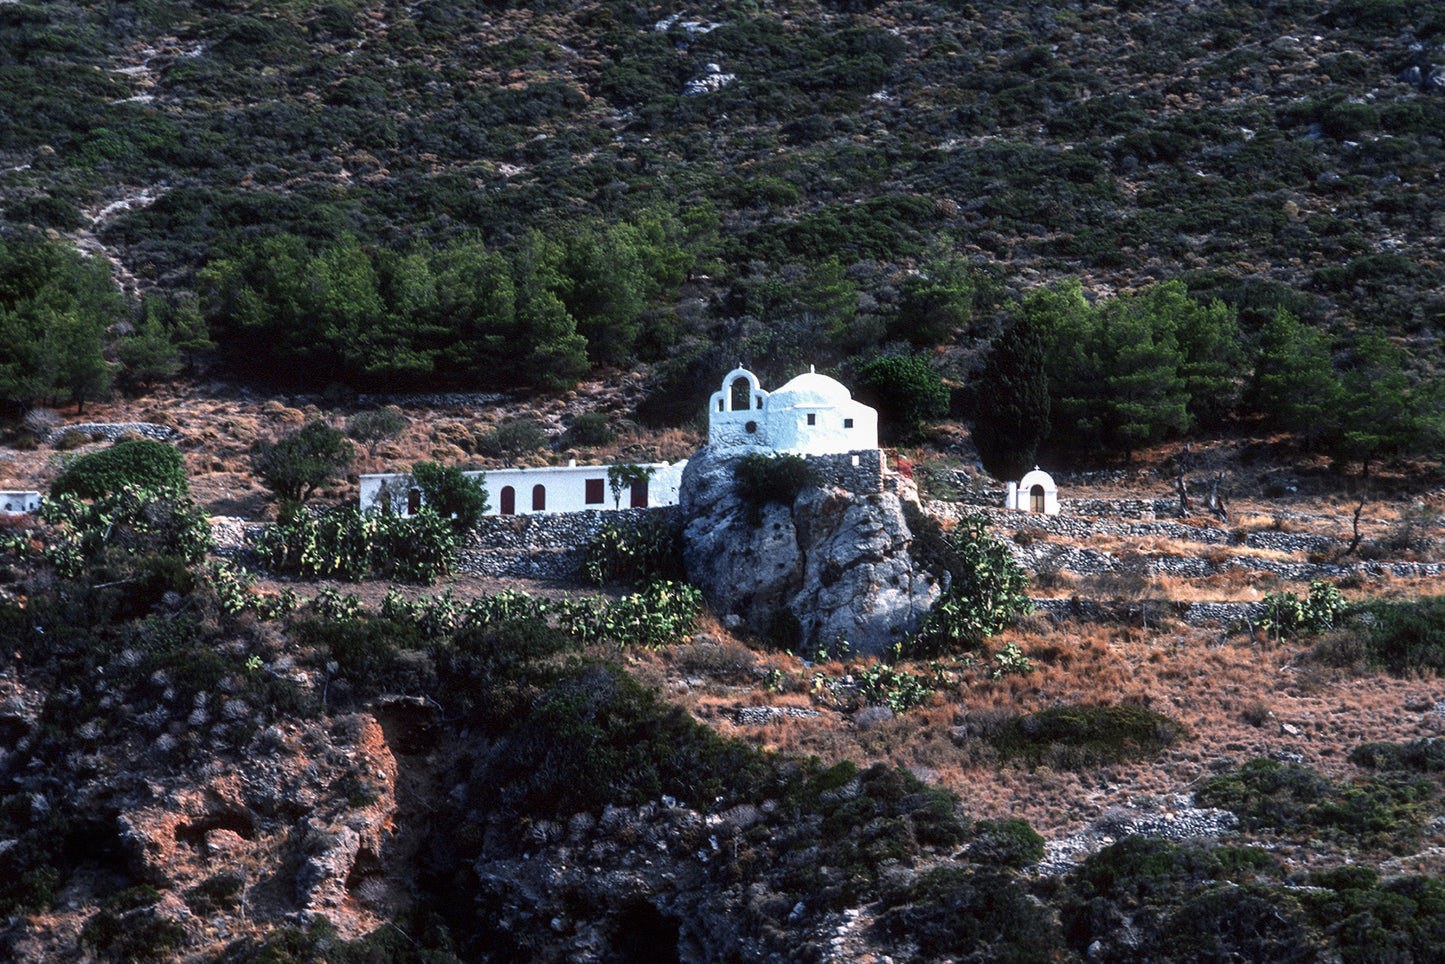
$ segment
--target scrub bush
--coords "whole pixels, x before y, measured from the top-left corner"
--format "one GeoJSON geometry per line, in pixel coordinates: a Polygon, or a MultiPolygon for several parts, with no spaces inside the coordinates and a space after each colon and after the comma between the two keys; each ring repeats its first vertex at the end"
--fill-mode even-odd
{"type": "Polygon", "coordinates": [[[1141,707],[1117,705],[1113,706],[1063,706],[1008,719],[989,738],[1003,759],[1017,761],[1029,766],[1048,766],[1058,769],[1085,769],[1133,760],[1151,758],[1190,735],[1183,724],[1167,716],[1141,707]]]}
{"type": "Polygon", "coordinates": [[[183,459],[178,449],[167,443],[143,438],[122,440],[105,449],[78,457],[60,474],[50,488],[51,496],[72,495],[85,499],[96,499],[126,487],[171,490],[183,495],[188,491],[188,481],[183,459]]]}

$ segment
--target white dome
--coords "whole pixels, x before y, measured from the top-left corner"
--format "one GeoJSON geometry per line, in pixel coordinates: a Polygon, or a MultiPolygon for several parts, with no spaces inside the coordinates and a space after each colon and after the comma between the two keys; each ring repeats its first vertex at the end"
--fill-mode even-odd
{"type": "Polygon", "coordinates": [[[851,394],[845,386],[833,378],[813,372],[808,372],[795,377],[779,389],[769,394],[766,404],[769,410],[776,411],[787,408],[823,408],[840,406],[851,401],[851,394]]]}

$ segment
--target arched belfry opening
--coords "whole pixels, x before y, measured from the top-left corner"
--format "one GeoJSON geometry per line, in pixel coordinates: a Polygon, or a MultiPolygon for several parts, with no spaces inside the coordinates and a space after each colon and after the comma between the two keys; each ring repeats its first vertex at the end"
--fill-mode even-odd
{"type": "Polygon", "coordinates": [[[729,373],[724,380],[721,400],[724,406],[719,411],[733,412],[756,411],[762,409],[767,394],[761,390],[759,380],[752,372],[739,368],[729,373]]]}

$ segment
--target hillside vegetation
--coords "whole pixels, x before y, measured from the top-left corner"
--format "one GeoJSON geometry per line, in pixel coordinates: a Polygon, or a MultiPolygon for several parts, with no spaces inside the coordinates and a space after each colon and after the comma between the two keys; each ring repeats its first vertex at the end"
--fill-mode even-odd
{"type": "MultiPolygon", "coordinates": [[[[1439,83],[1445,15],[1397,0],[1079,4],[868,2],[685,5],[293,2],[10,3],[0,8],[1,208],[5,223],[3,389],[13,397],[94,396],[118,370],[142,385],[212,359],[235,376],[318,391],[332,384],[364,389],[569,387],[595,366],[661,365],[646,416],[671,425],[694,418],[717,372],[743,359],[772,381],[809,364],[857,367],[876,354],[945,348],[931,363],[948,379],[966,384],[1025,295],[1054,295],[1041,336],[1075,342],[1087,302],[1105,318],[1077,359],[1048,358],[1057,437],[1122,453],[1160,437],[1263,409],[1287,429],[1361,419],[1329,397],[1278,405],[1320,374],[1380,386],[1408,424],[1366,426],[1367,438],[1332,438],[1339,457],[1364,460],[1421,445],[1420,414],[1441,407],[1416,384],[1439,366],[1441,217],[1436,173],[1445,159],[1445,99],[1439,83]],[[134,296],[128,307],[97,291],[90,265],[65,270],[24,246],[30,227],[107,255],[134,296]],[[1103,366],[1134,409],[1101,414],[1077,388],[1097,378],[1090,363],[1103,366]],[[1179,329],[1180,298],[1197,301],[1206,339],[1179,329]],[[1240,395],[1239,372],[1277,370],[1283,380],[1240,395]],[[117,342],[94,333],[129,311],[136,331],[117,342]]],[[[957,414],[973,414],[973,392],[955,395],[957,414]]]]}

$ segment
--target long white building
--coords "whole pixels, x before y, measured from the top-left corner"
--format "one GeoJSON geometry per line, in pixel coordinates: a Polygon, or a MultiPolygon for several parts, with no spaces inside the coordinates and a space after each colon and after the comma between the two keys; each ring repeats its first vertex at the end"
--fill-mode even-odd
{"type": "MultiPolygon", "coordinates": [[[[854,400],[846,387],[836,380],[812,371],[799,375],[771,393],[762,389],[756,374],[739,367],[728,373],[709,403],[709,446],[713,451],[777,453],[819,456],[866,452],[878,450],[877,411],[854,400]]],[[[639,465],[651,475],[614,494],[610,488],[608,465],[577,465],[574,460],[567,466],[465,472],[466,477],[482,478],[492,516],[667,506],[676,505],[685,462],[639,465]]],[[[360,508],[411,515],[420,509],[424,497],[409,474],[362,474],[360,482],[360,508]]]]}
{"type": "MultiPolygon", "coordinates": [[[[482,478],[492,515],[522,515],[541,512],[568,512],[676,505],[684,462],[643,464],[637,468],[651,471],[651,478],[634,482],[614,495],[609,484],[609,465],[578,465],[574,461],[565,466],[463,472],[468,478],[482,478]]],[[[360,504],[363,511],[374,509],[404,515],[414,514],[423,504],[422,493],[409,474],[364,474],[360,478],[360,504]]]]}

